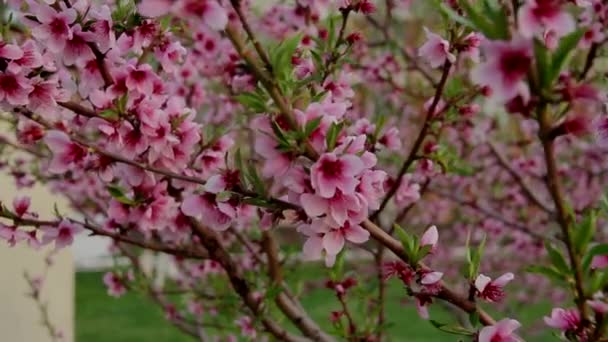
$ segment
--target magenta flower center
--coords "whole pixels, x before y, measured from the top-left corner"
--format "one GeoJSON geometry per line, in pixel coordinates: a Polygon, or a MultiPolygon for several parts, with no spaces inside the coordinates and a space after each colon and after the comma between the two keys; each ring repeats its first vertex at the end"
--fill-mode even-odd
{"type": "Polygon", "coordinates": [[[59,18],[54,18],[49,25],[51,32],[55,35],[62,35],[68,32],[68,28],[66,24],[63,20],[59,18]]]}
{"type": "Polygon", "coordinates": [[[324,176],[328,177],[329,178],[337,178],[341,176],[342,174],[343,169],[343,165],[341,161],[337,160],[333,161],[328,160],[324,160],[322,163],[320,168],[324,176]]]}
{"type": "Polygon", "coordinates": [[[532,13],[537,18],[549,18],[553,17],[558,14],[559,14],[560,10],[560,5],[559,1],[553,0],[537,0],[536,2],[537,6],[533,8],[532,13]]]}
{"type": "Polygon", "coordinates": [[[12,75],[4,75],[0,77],[0,90],[1,88],[4,92],[11,93],[15,91],[15,90],[19,88],[19,84],[16,78],[12,75]]]}
{"type": "Polygon", "coordinates": [[[530,56],[523,51],[519,50],[512,50],[506,52],[501,56],[500,61],[500,68],[502,72],[506,76],[508,80],[513,81],[518,80],[526,74],[530,68],[531,60],[530,56]]]}

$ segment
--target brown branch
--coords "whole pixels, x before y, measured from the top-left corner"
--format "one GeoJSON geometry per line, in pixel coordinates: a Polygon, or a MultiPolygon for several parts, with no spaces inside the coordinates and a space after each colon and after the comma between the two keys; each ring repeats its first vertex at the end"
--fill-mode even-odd
{"type": "Polygon", "coordinates": [[[394,184],[389,190],[385,196],[378,210],[373,213],[370,217],[372,221],[376,220],[385,208],[390,200],[396,193],[406,172],[416,159],[418,151],[421,148],[430,126],[432,120],[440,100],[447,81],[452,64],[446,60],[443,67],[443,71],[441,79],[437,88],[432,102],[425,114],[423,125],[410,151],[408,156],[402,165],[394,184]]]}
{"type": "Polygon", "coordinates": [[[272,73],[272,65],[268,56],[253,32],[240,6],[241,2],[240,0],[230,0],[230,2],[240,20],[241,24],[245,31],[249,39],[252,43],[257,53],[263,62],[268,71],[272,73]]]}
{"type": "Polygon", "coordinates": [[[546,103],[540,103],[538,109],[538,119],[541,139],[547,171],[546,183],[554,202],[556,209],[558,222],[561,230],[571,266],[574,273],[576,296],[575,301],[580,312],[584,324],[588,325],[586,298],[584,287],[583,272],[581,265],[580,257],[575,251],[571,237],[570,231],[572,224],[572,219],[567,210],[567,202],[558,173],[558,169],[555,156],[555,150],[554,139],[549,137],[552,128],[548,109],[546,103]]]}
{"type": "Polygon", "coordinates": [[[219,238],[216,233],[201,224],[195,220],[191,220],[192,226],[194,231],[208,251],[211,259],[216,261],[221,264],[227,274],[231,284],[234,289],[254,315],[260,319],[265,329],[269,332],[276,338],[282,341],[295,342],[299,342],[308,341],[305,338],[293,335],[284,329],[275,321],[267,317],[261,303],[255,297],[242,273],[242,271],[219,241],[219,238]]]}
{"type": "MultiPolygon", "coordinates": [[[[441,290],[437,296],[439,298],[447,301],[459,307],[460,309],[469,313],[477,311],[479,313],[481,322],[485,325],[491,325],[495,323],[495,320],[488,314],[471,301],[448,288],[441,282],[441,290]]],[[[361,225],[367,230],[374,239],[380,242],[390,250],[403,261],[409,264],[410,261],[400,241],[397,240],[392,237],[381,228],[368,219],[364,220],[361,225]]],[[[420,264],[420,267],[427,268],[424,264],[420,264]]]]}
{"type": "Polygon", "coordinates": [[[112,85],[114,81],[105,62],[105,54],[102,53],[94,42],[88,42],[88,45],[93,53],[95,57],[97,66],[104,81],[105,86],[108,87],[112,85]]]}
{"type": "Polygon", "coordinates": [[[536,205],[541,209],[551,215],[553,214],[554,210],[541,199],[528,183],[524,177],[512,167],[510,163],[507,159],[493,142],[489,141],[488,140],[488,144],[492,152],[495,156],[499,163],[512,177],[519,185],[524,193],[524,194],[530,201],[536,205]]]}
{"type": "Polygon", "coordinates": [[[57,102],[60,106],[70,110],[76,114],[91,118],[92,117],[97,117],[97,113],[93,110],[86,107],[78,103],[70,101],[66,102],[57,102]]]}
{"type": "Polygon", "coordinates": [[[495,219],[502,222],[506,225],[511,227],[520,232],[524,233],[537,240],[544,241],[547,237],[542,234],[538,233],[530,228],[522,224],[508,220],[502,216],[497,214],[494,210],[489,209],[482,207],[475,203],[459,197],[451,192],[438,190],[439,189],[430,189],[430,191],[448,199],[460,205],[467,206],[481,214],[489,218],[495,219]]]}
{"type": "MultiPolygon", "coordinates": [[[[334,339],[321,330],[314,320],[307,314],[295,303],[295,299],[287,294],[285,291],[281,291],[275,298],[275,302],[279,308],[287,317],[290,321],[294,323],[303,334],[315,341],[333,341],[334,339]]],[[[268,261],[268,268],[269,276],[273,285],[283,287],[283,283],[281,266],[278,257],[278,247],[274,237],[270,231],[265,231],[263,234],[262,245],[268,261]]]]}

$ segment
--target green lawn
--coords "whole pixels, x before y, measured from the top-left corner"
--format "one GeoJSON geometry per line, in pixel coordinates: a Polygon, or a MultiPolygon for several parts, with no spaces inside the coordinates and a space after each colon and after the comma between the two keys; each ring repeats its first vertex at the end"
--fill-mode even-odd
{"type": "MultiPolygon", "coordinates": [[[[183,335],[166,321],[161,310],[141,295],[130,293],[118,299],[108,296],[101,280],[103,273],[76,273],[76,342],[178,342],[193,341],[188,337],[183,335]]],[[[459,341],[459,337],[438,331],[427,322],[419,319],[412,304],[401,305],[401,290],[396,282],[391,282],[392,286],[389,286],[387,298],[387,318],[392,336],[400,336],[393,341],[425,342],[430,341],[459,341]]],[[[338,309],[338,303],[333,299],[333,295],[326,289],[315,289],[310,291],[303,304],[313,317],[317,318],[321,325],[327,328],[330,324],[327,315],[330,311],[338,309]]],[[[537,324],[550,309],[548,305],[533,305],[515,315],[525,325],[537,324]]],[[[436,304],[431,312],[431,318],[443,322],[453,321],[452,317],[436,304]]],[[[555,338],[544,336],[528,336],[527,341],[554,341],[555,338]]],[[[527,332],[536,330],[532,328],[527,332]]]]}

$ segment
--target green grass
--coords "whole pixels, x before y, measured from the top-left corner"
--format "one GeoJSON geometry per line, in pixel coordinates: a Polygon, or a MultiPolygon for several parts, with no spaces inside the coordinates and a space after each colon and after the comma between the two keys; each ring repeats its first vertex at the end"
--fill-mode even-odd
{"type": "MultiPolygon", "coordinates": [[[[162,310],[140,294],[130,293],[118,299],[108,296],[101,280],[103,273],[76,273],[76,342],[136,342],[140,341],[155,342],[189,342],[194,341],[183,334],[164,319],[162,310]]],[[[457,341],[460,337],[439,331],[429,323],[419,318],[412,303],[402,304],[403,292],[397,282],[389,282],[386,305],[386,314],[390,335],[395,337],[392,341],[424,342],[429,341],[457,341]]],[[[310,290],[303,305],[325,330],[331,327],[327,313],[339,309],[339,305],[329,290],[322,288],[310,290]]],[[[537,330],[531,325],[536,324],[550,311],[550,306],[537,304],[528,306],[511,316],[520,320],[528,329],[522,332],[527,341],[555,341],[549,333],[538,336],[532,336],[527,333],[537,330]]],[[[439,305],[432,305],[431,318],[444,323],[454,322],[454,317],[439,305]]],[[[322,279],[320,272],[305,272],[310,279],[322,279]]],[[[364,308],[352,308],[359,316],[368,314],[364,308]]]]}

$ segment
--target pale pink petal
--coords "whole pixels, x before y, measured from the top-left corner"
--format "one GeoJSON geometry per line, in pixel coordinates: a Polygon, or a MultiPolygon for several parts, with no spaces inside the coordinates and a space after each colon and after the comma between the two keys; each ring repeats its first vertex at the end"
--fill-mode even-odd
{"type": "Polygon", "coordinates": [[[318,196],[311,194],[305,193],[300,196],[300,200],[301,204],[305,211],[308,216],[313,217],[317,217],[325,214],[328,209],[328,204],[327,200],[318,196]]]}
{"type": "Polygon", "coordinates": [[[344,245],[344,237],[340,231],[337,230],[333,230],[325,234],[323,238],[323,246],[327,253],[334,255],[338,254],[342,249],[344,245]]]}

